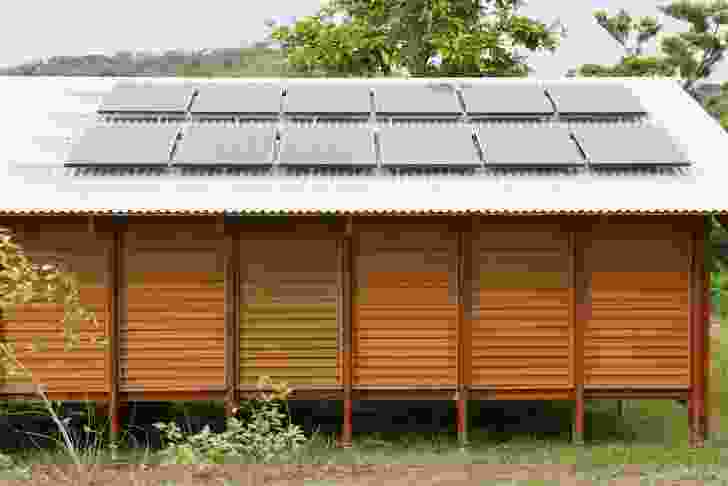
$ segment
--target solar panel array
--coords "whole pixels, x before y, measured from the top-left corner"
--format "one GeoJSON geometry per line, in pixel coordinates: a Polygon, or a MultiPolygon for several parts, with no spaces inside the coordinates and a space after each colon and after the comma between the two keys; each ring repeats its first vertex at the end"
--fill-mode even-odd
{"type": "Polygon", "coordinates": [[[647,114],[636,96],[625,85],[607,84],[504,82],[463,84],[457,89],[452,85],[390,82],[339,84],[325,81],[318,83],[288,83],[256,82],[170,85],[119,83],[103,101],[98,113],[133,118],[135,114],[180,115],[182,123],[102,123],[88,131],[70,153],[66,166],[190,167],[289,168],[403,169],[553,168],[603,167],[683,167],[691,163],[665,129],[640,123],[624,126],[607,123],[570,123],[569,119],[643,117],[647,114]],[[235,123],[213,122],[227,119],[235,123]],[[510,123],[515,118],[523,123],[510,123]]]}

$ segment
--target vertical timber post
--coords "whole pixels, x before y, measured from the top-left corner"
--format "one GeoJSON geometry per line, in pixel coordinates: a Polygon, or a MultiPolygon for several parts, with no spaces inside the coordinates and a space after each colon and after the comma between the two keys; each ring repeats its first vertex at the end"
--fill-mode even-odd
{"type": "MultiPolygon", "coordinates": [[[[109,258],[110,288],[110,313],[107,322],[107,328],[108,346],[106,356],[107,381],[110,393],[109,413],[110,417],[110,434],[112,443],[116,443],[119,439],[121,430],[120,411],[120,392],[119,388],[120,374],[120,331],[126,310],[125,287],[125,252],[126,226],[122,224],[111,224],[111,236],[109,258]]],[[[116,222],[114,217],[112,215],[112,222],[116,222]]]]}
{"type": "Polygon", "coordinates": [[[461,448],[468,446],[468,398],[469,368],[470,364],[468,343],[469,329],[467,315],[467,297],[470,287],[467,283],[468,279],[468,272],[469,252],[472,228],[468,229],[471,218],[460,221],[457,227],[456,278],[456,303],[457,307],[456,340],[457,391],[456,396],[458,441],[461,448]]]}
{"type": "Polygon", "coordinates": [[[579,446],[584,443],[584,391],[583,387],[584,379],[583,327],[588,305],[589,280],[584,268],[583,253],[579,246],[581,242],[579,226],[573,224],[569,234],[569,273],[570,315],[572,331],[572,349],[573,355],[572,368],[575,397],[574,415],[572,426],[572,441],[579,446]]]}
{"type": "Polygon", "coordinates": [[[705,437],[706,407],[706,381],[707,365],[706,349],[707,331],[709,324],[709,318],[706,314],[707,305],[705,288],[708,283],[706,270],[705,233],[705,225],[696,223],[692,236],[690,295],[690,330],[691,382],[688,412],[690,447],[703,447],[705,437]]]}
{"type": "Polygon", "coordinates": [[[233,417],[235,409],[238,405],[239,360],[239,341],[238,337],[240,302],[240,236],[236,226],[223,223],[225,246],[225,358],[225,380],[226,388],[225,409],[226,417],[233,417]]]}
{"type": "MultiPolygon", "coordinates": [[[[710,293],[711,280],[710,271],[712,264],[709,260],[712,256],[712,252],[707,252],[704,254],[703,287],[703,324],[701,328],[703,331],[702,340],[704,344],[702,365],[703,397],[701,433],[701,441],[710,440],[709,420],[709,416],[711,412],[710,393],[710,382],[711,358],[710,350],[711,334],[711,309],[712,301],[710,293]]],[[[704,219],[705,227],[703,233],[703,248],[710,243],[710,232],[712,228],[711,217],[704,219]]]]}
{"type": "Polygon", "coordinates": [[[344,233],[338,242],[339,249],[340,283],[341,313],[340,313],[342,334],[341,353],[342,360],[343,402],[343,423],[341,439],[340,443],[341,447],[348,448],[352,446],[352,400],[353,334],[352,330],[353,324],[354,266],[353,233],[353,222],[351,216],[346,216],[344,233]]]}

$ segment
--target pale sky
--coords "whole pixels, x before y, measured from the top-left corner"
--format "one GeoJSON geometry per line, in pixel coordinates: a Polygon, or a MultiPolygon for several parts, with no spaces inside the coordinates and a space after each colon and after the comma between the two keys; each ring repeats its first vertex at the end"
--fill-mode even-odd
{"type": "MultiPolygon", "coordinates": [[[[315,14],[320,4],[319,0],[208,0],[200,3],[175,0],[130,0],[106,2],[95,0],[68,0],[61,2],[42,0],[25,0],[12,3],[11,11],[5,10],[4,22],[0,28],[0,65],[7,66],[56,55],[112,54],[120,50],[163,50],[176,48],[189,49],[237,47],[251,41],[264,40],[267,30],[263,20],[278,15],[305,16],[315,14]]],[[[568,35],[555,54],[529,54],[529,64],[536,69],[534,76],[541,78],[561,77],[568,69],[586,63],[611,64],[617,62],[623,51],[620,46],[597,25],[593,18],[594,9],[606,9],[611,16],[622,6],[633,16],[655,16],[666,25],[666,33],[687,30],[687,23],[665,20],[654,7],[664,4],[664,0],[531,0],[520,12],[549,24],[558,16],[568,28],[568,35]]],[[[728,78],[728,60],[723,62],[709,81],[719,82],[728,78]]]]}

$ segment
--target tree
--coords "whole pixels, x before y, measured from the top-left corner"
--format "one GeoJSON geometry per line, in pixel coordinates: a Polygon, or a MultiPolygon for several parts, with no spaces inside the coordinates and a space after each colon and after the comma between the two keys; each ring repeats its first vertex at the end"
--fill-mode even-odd
{"type": "Polygon", "coordinates": [[[617,14],[611,17],[603,10],[599,10],[594,13],[594,17],[598,25],[604,29],[625,51],[618,64],[611,66],[607,66],[595,64],[585,64],[574,70],[570,70],[567,76],[572,77],[579,75],[586,77],[606,77],[615,76],[620,77],[643,76],[673,76],[676,71],[675,65],[670,63],[663,57],[645,55],[645,48],[647,43],[661,32],[663,27],[654,17],[644,17],[638,20],[632,18],[624,9],[620,9],[617,14]]]}
{"type": "Polygon", "coordinates": [[[516,50],[520,46],[532,51],[545,49],[553,52],[558,45],[559,34],[554,31],[557,24],[549,26],[516,13],[523,3],[519,0],[333,0],[316,14],[286,24],[269,22],[273,30],[271,37],[281,43],[291,68],[299,73],[314,75],[359,76],[389,76],[401,72],[417,75],[459,76],[525,75],[531,70],[516,50]]]}
{"type": "Polygon", "coordinates": [[[717,63],[723,59],[728,43],[728,33],[720,28],[728,23],[728,0],[714,0],[703,2],[681,0],[657,7],[660,12],[675,19],[689,22],[689,31],[663,36],[659,46],[661,54],[657,56],[645,56],[643,47],[663,29],[654,17],[645,17],[634,23],[627,11],[621,10],[611,18],[602,10],[595,12],[594,17],[598,24],[625,49],[625,54],[617,65],[611,66],[586,64],[577,69],[578,74],[584,76],[667,76],[678,75],[683,81],[683,88],[694,97],[699,98],[694,88],[696,81],[709,77],[717,63]],[[632,46],[629,40],[632,34],[637,34],[632,46]]]}

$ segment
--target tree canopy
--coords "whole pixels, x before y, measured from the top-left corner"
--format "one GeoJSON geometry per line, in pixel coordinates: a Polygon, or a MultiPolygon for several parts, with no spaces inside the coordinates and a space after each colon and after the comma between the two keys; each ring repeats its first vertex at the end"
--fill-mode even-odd
{"type": "Polygon", "coordinates": [[[281,43],[291,68],[300,74],[336,76],[388,76],[402,74],[417,76],[525,76],[531,71],[518,49],[555,51],[564,32],[555,32],[556,23],[550,27],[517,13],[523,2],[518,0],[333,0],[315,15],[296,20],[290,25],[273,25],[271,37],[281,43]]]}
{"type": "Polygon", "coordinates": [[[679,0],[664,6],[656,6],[660,12],[672,18],[689,23],[687,31],[674,34],[664,34],[658,43],[659,54],[651,57],[645,54],[644,49],[648,41],[658,36],[664,26],[653,17],[644,17],[640,19],[634,19],[623,9],[611,17],[603,10],[595,11],[594,17],[598,25],[623,47],[625,52],[619,62],[612,66],[584,64],[571,73],[583,76],[679,76],[682,80],[684,89],[696,97],[695,83],[710,76],[717,64],[723,59],[728,43],[728,31],[722,27],[728,25],[728,0],[714,0],[703,2],[697,2],[689,0],[679,0]]]}

